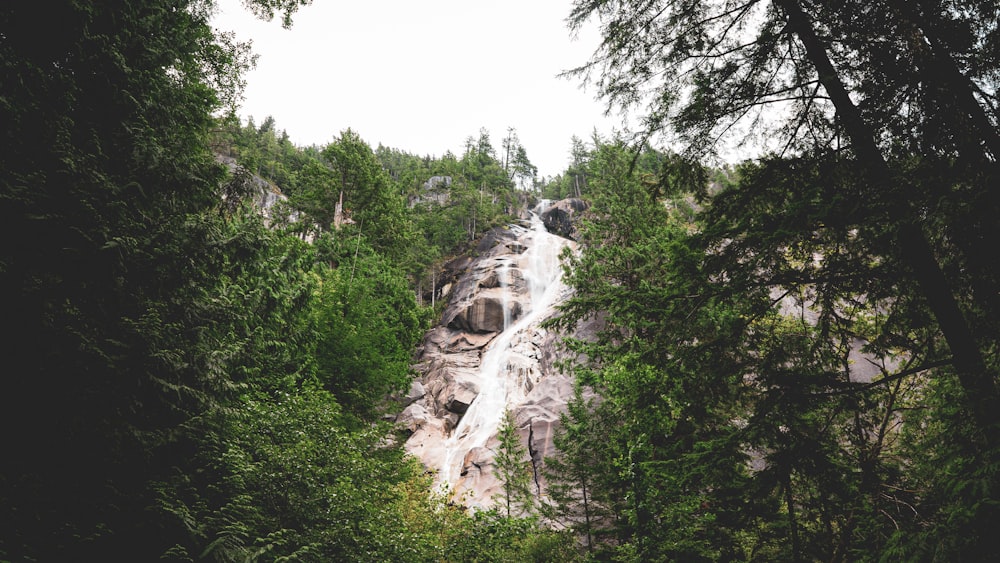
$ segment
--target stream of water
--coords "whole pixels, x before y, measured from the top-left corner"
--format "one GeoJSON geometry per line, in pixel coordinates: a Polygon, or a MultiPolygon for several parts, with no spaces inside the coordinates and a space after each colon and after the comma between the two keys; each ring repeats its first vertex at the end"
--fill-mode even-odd
{"type": "Polygon", "coordinates": [[[512,344],[517,336],[544,318],[559,297],[561,272],[559,255],[567,240],[547,232],[539,216],[548,202],[544,202],[531,214],[530,227],[517,238],[527,249],[524,254],[503,258],[498,268],[498,275],[503,294],[504,330],[494,338],[483,353],[479,371],[479,393],[445,443],[445,457],[439,472],[440,483],[454,487],[459,477],[465,455],[473,448],[486,446],[491,437],[495,435],[506,409],[523,401],[525,392],[510,369],[510,358],[513,353],[512,344]],[[512,300],[509,292],[517,290],[513,281],[514,266],[519,268],[530,295],[530,304],[523,308],[521,317],[512,323],[509,307],[512,300]]]}

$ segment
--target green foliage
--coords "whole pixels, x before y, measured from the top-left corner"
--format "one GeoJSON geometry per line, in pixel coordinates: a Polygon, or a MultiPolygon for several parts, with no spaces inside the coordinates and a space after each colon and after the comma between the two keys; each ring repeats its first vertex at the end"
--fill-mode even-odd
{"type": "Polygon", "coordinates": [[[249,118],[247,125],[241,125],[234,116],[230,115],[220,122],[212,140],[212,148],[215,153],[235,158],[238,164],[250,172],[266,179],[273,184],[279,187],[281,192],[290,196],[298,191],[301,185],[308,185],[308,173],[305,169],[317,160],[319,152],[312,149],[300,149],[291,143],[289,136],[285,131],[277,132],[274,118],[269,115],[259,127],[255,126],[253,118],[249,118]]]}
{"type": "Polygon", "coordinates": [[[218,452],[226,474],[231,475],[224,484],[225,497],[232,500],[214,510],[203,533],[209,541],[200,557],[221,560],[240,560],[250,558],[265,561],[297,560],[308,561],[350,560],[354,561],[425,560],[428,555],[401,515],[405,499],[399,486],[416,476],[419,469],[402,458],[400,450],[382,445],[386,429],[374,427],[359,431],[346,431],[336,401],[324,391],[307,389],[292,395],[247,400],[232,421],[229,437],[218,452]]]}
{"type": "Polygon", "coordinates": [[[534,190],[537,183],[537,167],[530,162],[525,148],[521,145],[515,129],[508,128],[507,135],[502,142],[502,154],[501,163],[508,181],[522,190],[529,189],[534,190]]]}
{"type": "MultiPolygon", "coordinates": [[[[387,255],[399,254],[406,241],[408,226],[404,213],[403,201],[388,175],[377,160],[370,146],[349,128],[323,149],[321,154],[330,165],[332,173],[332,184],[326,186],[327,194],[325,198],[329,203],[343,202],[344,214],[360,226],[375,249],[387,255]]],[[[325,229],[331,226],[327,225],[320,225],[325,229]]]]}
{"type": "Polygon", "coordinates": [[[297,225],[293,227],[295,231],[309,233],[315,235],[333,228],[336,206],[340,196],[332,190],[335,183],[334,174],[326,165],[317,159],[308,161],[296,177],[296,190],[289,195],[290,206],[301,215],[303,225],[297,225]]]}
{"type": "Polygon", "coordinates": [[[430,288],[442,261],[470,248],[486,231],[509,222],[516,206],[527,198],[517,193],[516,186],[534,187],[535,169],[512,129],[504,140],[504,155],[499,159],[484,129],[478,139],[468,138],[465,154],[460,159],[449,153],[439,158],[421,157],[380,145],[374,152],[358,134],[348,129],[327,146],[301,149],[293,146],[284,132],[279,135],[272,117],[258,127],[251,120],[242,126],[231,119],[223,123],[212,144],[218,153],[231,156],[248,171],[260,175],[289,198],[277,213],[280,226],[306,239],[337,230],[337,205],[341,205],[340,224],[357,227],[375,250],[393,261],[408,276],[420,295],[430,288]],[[424,186],[433,177],[443,178],[442,183],[429,189],[424,186]]]}
{"type": "MultiPolygon", "coordinates": [[[[594,203],[583,229],[584,254],[567,258],[574,294],[556,325],[601,320],[596,338],[569,344],[587,360],[555,442],[562,454],[548,465],[549,499],[542,514],[573,532],[544,529],[532,513],[530,471],[508,412],[496,457],[507,509],[466,515],[430,492],[430,480],[377,423],[385,397],[409,384],[411,353],[428,319],[411,290],[435,286],[434,267],[493,227],[505,224],[538,187],[535,169],[512,128],[496,152],[485,129],[467,140],[462,156],[420,157],[368,144],[348,129],[324,147],[298,149],[269,117],[259,126],[211,116],[233,108],[252,54],[208,23],[212,2],[114,1],[33,6],[16,3],[0,12],[0,120],[6,125],[0,152],[0,283],[7,380],[0,406],[5,451],[0,461],[0,560],[428,561],[717,560],[977,560],[998,552],[998,429],[995,423],[1000,266],[981,249],[997,246],[996,26],[994,4],[847,2],[837,6],[788,0],[732,6],[723,2],[579,2],[570,22],[601,16],[606,40],[591,66],[603,95],[631,107],[655,95],[642,124],[650,132],[670,123],[695,154],[711,152],[714,142],[756,108],[784,106],[783,154],[708,175],[679,156],[613,140],[572,141],[570,167],[541,190],[548,197],[588,197],[594,203]],[[290,196],[287,230],[270,230],[251,207],[253,183],[242,173],[227,179],[213,152],[231,157],[290,196]],[[436,200],[419,202],[430,176],[448,177],[436,200]]],[[[254,0],[247,5],[265,19],[282,13],[285,25],[302,0],[254,0]]]]}
{"type": "Polygon", "coordinates": [[[589,194],[588,181],[588,165],[590,157],[590,151],[580,138],[573,136],[571,140],[570,163],[565,172],[546,182],[541,188],[541,197],[553,200],[558,200],[570,197],[579,198],[589,194]]]}
{"type": "Polygon", "coordinates": [[[991,524],[999,517],[996,488],[998,465],[997,457],[978,453],[974,428],[967,414],[961,408],[961,391],[952,379],[934,379],[926,383],[926,408],[906,410],[905,414],[903,455],[913,463],[903,478],[904,485],[895,494],[921,512],[905,520],[888,541],[884,558],[932,561],[980,559],[998,549],[998,538],[991,524]]]}
{"type": "Polygon", "coordinates": [[[560,454],[545,459],[544,473],[547,484],[547,501],[539,507],[545,518],[579,534],[584,540],[584,546],[588,552],[592,553],[615,541],[623,524],[619,519],[623,506],[624,492],[615,488],[612,476],[616,475],[614,443],[607,438],[616,426],[613,412],[601,409],[593,398],[585,398],[582,385],[576,385],[573,398],[567,405],[567,411],[560,416],[560,424],[552,441],[560,454]]]}
{"type": "Polygon", "coordinates": [[[498,480],[502,483],[505,514],[509,518],[515,513],[528,516],[534,512],[533,473],[527,450],[521,440],[512,411],[505,410],[497,434],[498,443],[494,458],[494,465],[498,480]]]}
{"type": "Polygon", "coordinates": [[[244,2],[244,5],[254,13],[258,17],[266,21],[271,21],[276,14],[281,13],[283,27],[290,28],[292,24],[292,20],[293,16],[300,6],[306,6],[311,4],[312,0],[254,0],[244,2]]]}
{"type": "MultiPolygon", "coordinates": [[[[267,229],[253,208],[246,177],[227,178],[210,151],[213,113],[232,101],[240,76],[250,61],[244,47],[213,33],[207,19],[211,4],[119,1],[46,6],[12,5],[0,12],[0,71],[6,88],[0,110],[5,127],[0,178],[2,229],[7,241],[0,256],[0,285],[8,299],[2,318],[8,384],[2,399],[5,453],[0,459],[0,559],[117,561],[182,560],[437,560],[445,541],[437,525],[456,518],[431,499],[429,483],[399,449],[386,444],[387,428],[357,427],[331,394],[315,385],[334,361],[316,353],[322,344],[360,330],[385,341],[354,341],[359,353],[341,347],[346,359],[362,363],[358,385],[373,393],[400,385],[421,320],[406,285],[381,257],[367,249],[349,269],[312,273],[317,255],[329,260],[331,251],[267,229]],[[354,302],[337,301],[345,289],[354,302]]],[[[280,167],[299,155],[268,119],[262,128],[247,126],[234,142],[256,169],[293,186],[299,166],[280,167]]],[[[398,209],[375,171],[367,196],[371,244],[388,253],[398,249],[398,209]]],[[[298,2],[257,2],[262,13],[293,8],[298,2]]],[[[350,399],[362,394],[341,380],[334,388],[350,399]]],[[[369,405],[355,401],[347,406],[362,412],[369,405]]]]}
{"type": "Polygon", "coordinates": [[[458,529],[461,533],[455,535],[445,551],[446,559],[450,561],[478,561],[496,563],[513,563],[525,561],[542,562],[567,562],[581,560],[575,551],[575,539],[568,533],[540,529],[536,519],[504,516],[496,508],[488,511],[476,512],[466,526],[458,529]]]}
{"type": "MultiPolygon", "coordinates": [[[[596,18],[605,38],[593,59],[574,73],[591,79],[611,105],[646,110],[638,119],[645,136],[664,130],[684,143],[687,154],[708,155],[739,132],[770,140],[779,153],[745,165],[701,194],[703,210],[673,243],[651,229],[603,221],[639,203],[625,183],[621,200],[596,201],[588,248],[573,281],[580,294],[566,310],[573,321],[606,312],[608,328],[596,344],[578,344],[595,362],[588,379],[610,404],[624,403],[621,425],[639,419],[631,434],[650,440],[630,444],[631,475],[662,482],[636,504],[636,534],[622,554],[654,559],[700,538],[697,525],[682,533],[684,541],[641,529],[645,513],[666,522],[685,502],[685,482],[705,481],[689,491],[711,497],[731,486],[747,504],[734,521],[707,498],[721,536],[682,557],[861,560],[869,558],[977,559],[995,551],[995,539],[976,524],[995,517],[1000,428],[997,424],[997,265],[980,251],[997,241],[995,183],[1000,140],[996,133],[996,82],[997,60],[989,46],[996,34],[995,4],[857,2],[830,4],[784,0],[741,4],[706,2],[577,2],[570,21],[574,29],[596,18]],[[727,452],[749,456],[748,472],[711,475],[731,462],[697,463],[696,451],[729,459],[727,452]],[[640,415],[666,400],[677,426],[660,426],[640,415]],[[679,465],[668,475],[647,470],[662,462],[679,465]],[[641,379],[654,395],[621,383],[641,379]],[[733,542],[731,554],[707,550],[733,542]]],[[[660,179],[654,199],[671,193],[660,179]]]]}
{"type": "Polygon", "coordinates": [[[259,344],[248,327],[267,311],[253,308],[262,301],[235,305],[226,294],[249,279],[242,277],[240,256],[255,257],[260,231],[223,217],[218,203],[223,174],[206,149],[207,132],[220,99],[211,82],[238,80],[241,54],[219,47],[200,4],[125,1],[45,6],[22,4],[7,6],[0,17],[4,101],[0,106],[5,127],[0,185],[4,246],[0,260],[0,285],[10,301],[2,316],[11,381],[2,401],[5,444],[0,491],[5,527],[0,550],[7,559],[56,559],[67,556],[95,560],[142,560],[155,558],[169,546],[178,529],[151,513],[156,483],[170,472],[166,459],[186,459],[194,447],[187,430],[209,412],[226,406],[246,379],[229,373],[230,360],[259,344]]]}
{"type": "MultiPolygon", "coordinates": [[[[330,390],[347,412],[363,420],[374,420],[387,395],[406,390],[412,378],[410,367],[413,351],[427,323],[423,312],[418,306],[404,276],[364,244],[364,239],[347,240],[347,252],[335,253],[338,268],[319,268],[321,280],[314,309],[315,323],[318,336],[316,355],[318,368],[317,376],[326,389],[330,390]]],[[[318,243],[322,249],[324,241],[318,243]]]]}
{"type": "Polygon", "coordinates": [[[691,225],[658,200],[684,173],[682,163],[670,158],[657,159],[662,169],[644,176],[629,164],[629,153],[621,144],[596,147],[591,185],[596,196],[582,238],[588,246],[581,257],[572,259],[568,279],[577,292],[563,308],[562,326],[602,314],[604,327],[596,340],[571,344],[587,355],[593,368],[579,371],[580,379],[601,395],[601,402],[587,405],[579,398],[570,406],[564,431],[576,435],[582,449],[560,437],[561,459],[553,463],[555,514],[574,519],[582,530],[599,532],[592,543],[624,560],[804,559],[883,549],[895,525],[908,500],[885,493],[903,487],[891,423],[915,388],[877,384],[852,389],[850,350],[860,338],[895,346],[868,347],[889,382],[896,371],[938,359],[908,347],[913,364],[899,365],[898,315],[907,308],[890,255],[873,255],[867,234],[825,221],[817,228],[816,215],[829,212],[811,190],[851,180],[848,171],[781,168],[782,174],[762,177],[751,166],[740,171],[741,185],[718,194],[691,225]],[[610,514],[580,526],[581,482],[588,481],[593,506],[609,509],[610,514]]]}
{"type": "MultiPolygon", "coordinates": [[[[567,431],[581,432],[583,443],[595,446],[591,449],[566,449],[563,467],[588,468],[592,499],[596,498],[594,527],[602,544],[617,543],[622,551],[634,548],[640,560],[733,558],[737,550],[733,524],[742,517],[731,504],[735,484],[744,480],[745,460],[732,426],[733,407],[713,406],[713,402],[731,399],[733,354],[721,353],[726,336],[741,320],[725,301],[706,305],[699,316],[697,287],[706,280],[697,274],[698,252],[685,241],[687,226],[672,222],[667,208],[653,196],[659,188],[651,182],[664,174],[642,173],[633,165],[634,156],[621,142],[600,145],[593,152],[590,185],[594,193],[594,207],[582,234],[588,250],[573,261],[567,277],[577,292],[564,308],[561,323],[571,323],[606,312],[608,321],[595,342],[573,344],[602,367],[583,379],[605,397],[599,408],[574,404],[569,411],[578,421],[592,415],[596,420],[567,426],[567,431]],[[695,368],[694,360],[711,359],[695,368]]],[[[568,498],[559,509],[572,512],[579,501],[568,498]]]]}

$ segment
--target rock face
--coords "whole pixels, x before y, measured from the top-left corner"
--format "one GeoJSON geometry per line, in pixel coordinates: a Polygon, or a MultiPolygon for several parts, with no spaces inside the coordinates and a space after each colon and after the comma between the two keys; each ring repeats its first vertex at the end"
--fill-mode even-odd
{"type": "Polygon", "coordinates": [[[557,202],[543,211],[541,214],[541,218],[547,230],[560,236],[572,239],[577,240],[578,232],[576,223],[580,213],[584,211],[589,207],[587,203],[581,199],[569,198],[557,202]]]}
{"type": "Polygon", "coordinates": [[[432,203],[438,205],[445,205],[449,200],[449,193],[448,189],[452,183],[452,177],[448,176],[432,176],[423,184],[421,193],[409,197],[408,204],[410,208],[423,204],[432,203]]]}
{"type": "MultiPolygon", "coordinates": [[[[477,249],[480,256],[464,266],[464,274],[452,283],[448,306],[439,325],[426,335],[419,358],[420,387],[411,389],[410,398],[420,395],[405,408],[396,420],[411,433],[405,448],[436,473],[438,484],[450,487],[454,500],[468,506],[488,507],[494,505],[493,497],[502,487],[494,474],[493,460],[498,441],[495,435],[506,408],[511,410],[526,450],[536,470],[553,451],[552,436],[572,391],[572,379],[552,367],[560,338],[539,325],[554,313],[553,306],[569,295],[562,282],[558,254],[573,242],[545,231],[540,209],[524,224],[491,232],[477,249]]],[[[537,479],[539,489],[545,485],[537,479]]]]}
{"type": "MultiPolygon", "coordinates": [[[[848,344],[848,378],[851,383],[870,384],[883,373],[883,369],[888,373],[894,372],[901,369],[902,358],[882,358],[864,351],[869,342],[857,337],[853,337],[848,344]]],[[[805,323],[815,326],[819,323],[819,307],[814,298],[798,299],[779,288],[773,288],[770,292],[771,297],[775,300],[783,316],[800,319],[805,323]]]]}
{"type": "MultiPolygon", "coordinates": [[[[227,167],[234,176],[236,181],[245,183],[242,187],[250,197],[253,203],[265,220],[265,224],[270,225],[278,223],[290,223],[298,221],[300,217],[299,213],[286,207],[287,198],[276,185],[257,175],[253,174],[241,167],[233,157],[216,154],[216,161],[227,167]]],[[[305,240],[312,241],[312,236],[308,236],[305,240]]]]}
{"type": "Polygon", "coordinates": [[[493,333],[502,331],[510,321],[520,316],[521,310],[520,302],[516,301],[509,303],[505,302],[505,288],[499,288],[499,291],[476,297],[471,304],[460,311],[448,322],[448,327],[462,331],[478,333],[493,333]]]}

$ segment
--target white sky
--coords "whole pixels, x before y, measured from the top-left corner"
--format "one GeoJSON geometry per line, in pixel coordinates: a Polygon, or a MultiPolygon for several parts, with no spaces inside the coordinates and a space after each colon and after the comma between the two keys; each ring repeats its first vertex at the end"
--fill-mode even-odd
{"type": "Polygon", "coordinates": [[[461,157],[465,140],[485,126],[498,153],[508,127],[513,127],[541,177],[562,173],[568,162],[571,135],[588,141],[594,129],[608,135],[620,120],[603,117],[603,103],[594,100],[594,89],[582,90],[578,79],[557,78],[558,73],[585,63],[599,42],[595,29],[573,41],[564,21],[571,9],[571,0],[509,0],[500,3],[481,0],[314,0],[314,4],[300,9],[290,30],[283,29],[278,18],[271,22],[258,21],[235,0],[219,0],[215,26],[221,31],[234,31],[240,40],[251,39],[259,59],[256,69],[250,72],[240,116],[253,116],[258,126],[267,115],[274,116],[278,128],[286,130],[295,145],[326,144],[347,127],[353,129],[374,148],[381,144],[419,155],[441,156],[447,149],[461,157]]]}

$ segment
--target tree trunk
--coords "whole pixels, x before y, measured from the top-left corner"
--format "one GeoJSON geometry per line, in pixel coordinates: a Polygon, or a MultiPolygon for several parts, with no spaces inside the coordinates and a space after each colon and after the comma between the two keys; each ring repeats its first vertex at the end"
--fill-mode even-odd
{"type": "Polygon", "coordinates": [[[791,475],[790,468],[786,468],[786,472],[784,476],[783,485],[785,493],[785,500],[788,517],[789,531],[792,553],[792,561],[797,562],[801,560],[800,555],[800,545],[799,540],[796,514],[790,476],[791,475]]]}
{"type": "Polygon", "coordinates": [[[592,526],[590,510],[586,476],[581,479],[583,505],[584,511],[588,551],[593,552],[592,526]]]}
{"type": "Polygon", "coordinates": [[[942,93],[951,94],[947,99],[943,99],[944,105],[956,104],[965,115],[977,135],[995,161],[1000,158],[1000,134],[975,97],[973,83],[959,69],[952,58],[944,49],[944,43],[934,27],[928,15],[934,8],[925,0],[916,3],[924,10],[923,18],[910,3],[901,3],[899,9],[906,12],[901,18],[914,28],[914,35],[928,53],[924,57],[928,63],[925,77],[928,82],[937,84],[942,93]]]}
{"type": "Polygon", "coordinates": [[[339,230],[343,222],[343,190],[341,190],[339,195],[339,199],[335,206],[334,221],[334,229],[339,230]]]}
{"type": "MultiPolygon", "coordinates": [[[[955,107],[952,122],[955,136],[968,138],[967,147],[958,148],[972,152],[970,160],[983,161],[973,166],[995,168],[1000,155],[1000,134],[987,113],[975,96],[976,86],[960,69],[945,47],[946,43],[936,29],[932,17],[935,8],[926,0],[919,0],[919,9],[911,3],[901,3],[896,9],[902,12],[899,16],[910,28],[916,54],[925,63],[919,66],[924,81],[933,87],[929,90],[937,96],[939,108],[955,107]]],[[[998,272],[981,250],[999,243],[992,212],[978,208],[980,213],[978,223],[986,233],[985,238],[963,243],[962,237],[955,237],[973,277],[972,285],[978,303],[993,319],[1000,315],[1000,289],[996,281],[998,272]]],[[[983,193],[997,193],[997,186],[981,185],[983,193]]],[[[985,182],[995,181],[995,177],[986,176],[985,182]]]]}
{"type": "MultiPolygon", "coordinates": [[[[952,360],[969,408],[988,441],[987,447],[997,446],[995,414],[1000,406],[996,398],[996,387],[988,371],[973,334],[921,228],[906,206],[890,206],[891,219],[896,224],[894,238],[904,261],[911,270],[935,317],[952,353],[952,360]]],[[[893,180],[889,167],[876,144],[871,130],[865,122],[830,60],[825,47],[815,32],[797,0],[776,0],[776,4],[786,13],[789,31],[799,38],[806,50],[807,56],[818,72],[819,78],[831,99],[849,137],[853,148],[870,181],[877,186],[888,186],[893,180]]]]}

